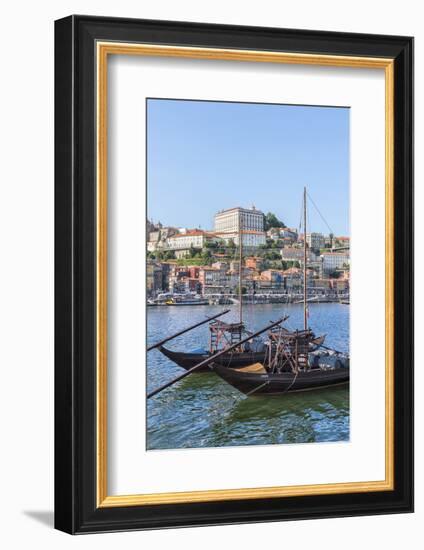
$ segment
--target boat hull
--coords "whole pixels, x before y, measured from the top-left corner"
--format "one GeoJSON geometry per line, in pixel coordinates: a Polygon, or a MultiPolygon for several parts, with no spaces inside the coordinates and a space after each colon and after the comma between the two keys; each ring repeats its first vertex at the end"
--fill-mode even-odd
{"type": "Polygon", "coordinates": [[[349,381],[349,368],[337,368],[329,370],[313,369],[303,372],[299,372],[297,377],[291,372],[276,374],[263,373],[241,372],[237,370],[225,368],[213,362],[212,368],[221,378],[241,392],[247,395],[265,395],[280,394],[315,390],[347,384],[349,381]]]}
{"type": "MultiPolygon", "coordinates": [[[[262,362],[265,358],[265,352],[252,352],[232,353],[230,352],[217,358],[216,364],[225,368],[240,368],[256,362],[262,362]]],[[[212,356],[210,354],[175,352],[162,346],[159,349],[162,353],[172,361],[184,369],[188,370],[212,356]]],[[[207,365],[195,371],[196,372],[211,372],[209,365],[207,365]]]]}

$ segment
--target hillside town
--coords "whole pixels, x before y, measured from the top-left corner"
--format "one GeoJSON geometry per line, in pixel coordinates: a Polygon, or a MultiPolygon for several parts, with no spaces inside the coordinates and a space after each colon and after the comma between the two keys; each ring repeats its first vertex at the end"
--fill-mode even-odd
{"type": "Polygon", "coordinates": [[[147,296],[149,305],[178,305],[237,302],[240,291],[240,239],[242,254],[241,276],[243,301],[254,303],[283,302],[297,302],[303,295],[304,239],[306,239],[307,293],[309,301],[341,301],[349,303],[350,237],[310,232],[302,233],[297,229],[288,227],[272,213],[266,214],[253,206],[249,208],[235,207],[217,212],[214,217],[214,226],[212,230],[164,226],[159,222],[147,221],[147,296]]]}

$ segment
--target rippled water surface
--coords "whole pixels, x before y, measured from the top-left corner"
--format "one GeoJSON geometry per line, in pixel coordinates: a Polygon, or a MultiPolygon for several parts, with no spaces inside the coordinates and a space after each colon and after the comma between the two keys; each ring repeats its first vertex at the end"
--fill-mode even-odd
{"type": "MultiPolygon", "coordinates": [[[[247,445],[341,441],[349,440],[349,388],[345,387],[277,396],[254,396],[247,398],[222,380],[213,373],[202,373],[189,376],[149,400],[147,406],[147,449],[166,449],[247,445]]],[[[153,343],[161,339],[222,310],[223,306],[185,306],[181,307],[148,307],[148,342],[153,343]]],[[[326,345],[347,352],[349,343],[349,307],[341,304],[310,304],[310,325],[316,334],[327,334],[326,345]]],[[[303,320],[303,305],[291,305],[267,304],[246,306],[244,320],[249,330],[256,330],[286,314],[291,315],[286,326],[290,328],[301,328],[303,320]]],[[[148,353],[148,371],[147,382],[149,391],[185,372],[156,349],[148,353]]],[[[188,351],[208,345],[208,325],[206,324],[169,342],[166,346],[173,350],[188,351]]],[[[230,306],[232,311],[222,318],[229,322],[237,320],[237,306],[230,306]]]]}

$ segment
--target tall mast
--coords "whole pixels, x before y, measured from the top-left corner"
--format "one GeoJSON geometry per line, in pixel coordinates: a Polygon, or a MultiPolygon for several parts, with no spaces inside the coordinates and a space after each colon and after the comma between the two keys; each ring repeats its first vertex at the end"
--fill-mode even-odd
{"type": "Polygon", "coordinates": [[[307,312],[307,254],[306,233],[306,229],[307,231],[306,224],[307,215],[306,204],[306,187],[304,187],[304,195],[303,199],[304,213],[304,254],[303,277],[304,302],[304,328],[306,331],[308,327],[307,312]]]}
{"type": "Polygon", "coordinates": [[[240,325],[243,321],[243,316],[242,293],[242,213],[240,208],[239,211],[239,240],[239,319],[240,325]]]}

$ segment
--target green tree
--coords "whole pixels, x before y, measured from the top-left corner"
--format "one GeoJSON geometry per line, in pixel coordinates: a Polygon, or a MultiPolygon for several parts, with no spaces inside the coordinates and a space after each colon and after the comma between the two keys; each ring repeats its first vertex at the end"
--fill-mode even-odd
{"type": "Polygon", "coordinates": [[[265,231],[267,231],[271,228],[284,228],[287,226],[280,220],[279,220],[275,214],[271,212],[268,212],[265,216],[264,221],[264,225],[265,231]]]}
{"type": "Polygon", "coordinates": [[[163,258],[164,260],[168,260],[175,259],[175,252],[172,250],[167,250],[167,251],[163,253],[163,258]]]}
{"type": "Polygon", "coordinates": [[[210,265],[212,262],[213,257],[211,251],[207,249],[205,249],[202,251],[202,255],[201,255],[203,260],[206,265],[210,265]]]}
{"type": "Polygon", "coordinates": [[[280,259],[280,255],[279,253],[274,251],[271,251],[265,254],[265,256],[266,259],[271,261],[280,259]]]}

